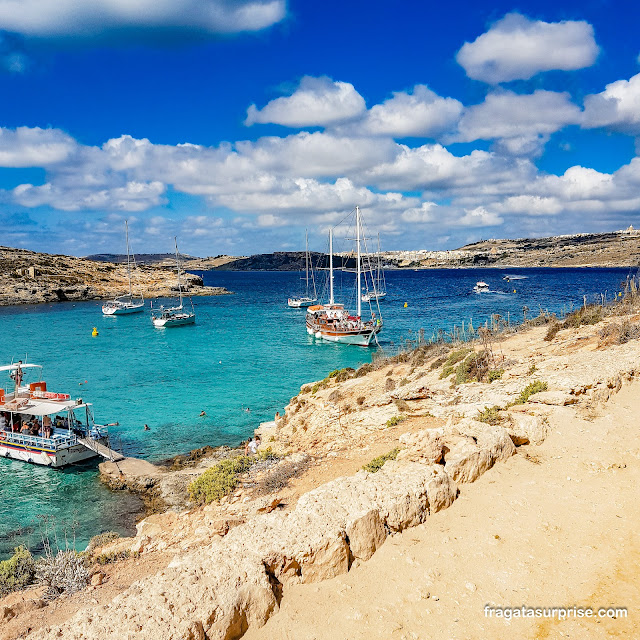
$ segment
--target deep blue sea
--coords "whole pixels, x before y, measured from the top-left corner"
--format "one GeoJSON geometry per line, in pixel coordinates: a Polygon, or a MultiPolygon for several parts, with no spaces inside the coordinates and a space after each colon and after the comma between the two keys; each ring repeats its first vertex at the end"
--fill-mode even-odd
{"type": "MultiPolygon", "coordinates": [[[[237,444],[261,422],[272,419],[299,390],[301,384],[325,377],[329,371],[347,366],[355,367],[371,359],[372,349],[317,342],[305,333],[304,310],[288,309],[285,298],[300,291],[300,273],[279,272],[204,272],[205,284],[226,286],[234,295],[195,299],[197,325],[163,330],[153,328],[148,313],[117,317],[102,317],[99,302],[63,303],[0,308],[0,363],[21,359],[42,365],[49,390],[65,392],[93,403],[97,423],[120,422],[112,431],[121,441],[126,454],[156,461],[206,445],[237,444]],[[98,327],[99,337],[91,337],[93,326],[98,327]]],[[[422,328],[426,337],[470,321],[477,327],[494,313],[518,323],[526,305],[534,316],[542,309],[563,314],[587,301],[613,300],[630,270],[626,269],[457,269],[453,270],[386,271],[388,297],[381,305],[385,325],[380,337],[381,348],[392,352],[422,328]],[[479,279],[488,283],[492,293],[474,295],[472,288],[479,279]],[[527,278],[508,282],[502,279],[505,274],[522,275],[527,278]]],[[[107,529],[128,533],[139,502],[122,493],[112,493],[98,481],[97,464],[61,471],[1,459],[0,464],[0,559],[22,542],[38,552],[40,515],[55,519],[59,532],[75,538],[78,549],[85,546],[90,537],[107,529]]],[[[352,274],[342,274],[336,285],[336,299],[355,309],[352,274]]],[[[9,386],[9,378],[0,380],[0,388],[9,386]]]]}

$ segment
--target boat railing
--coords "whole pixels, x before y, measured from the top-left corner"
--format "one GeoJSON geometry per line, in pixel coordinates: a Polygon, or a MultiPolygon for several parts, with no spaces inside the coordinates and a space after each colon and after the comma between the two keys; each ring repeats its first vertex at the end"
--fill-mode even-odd
{"type": "Polygon", "coordinates": [[[77,440],[75,435],[69,436],[63,436],[57,435],[51,438],[48,438],[26,434],[10,432],[1,432],[1,436],[6,442],[10,442],[24,446],[30,446],[40,448],[56,449],[65,448],[76,444],[77,440]]]}

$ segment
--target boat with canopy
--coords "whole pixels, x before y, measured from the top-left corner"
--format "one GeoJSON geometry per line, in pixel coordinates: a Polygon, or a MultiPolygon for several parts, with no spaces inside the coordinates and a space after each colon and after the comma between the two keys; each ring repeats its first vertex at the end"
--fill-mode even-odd
{"type": "Polygon", "coordinates": [[[95,423],[91,404],[85,402],[80,398],[72,399],[69,394],[52,392],[47,389],[47,383],[42,380],[42,365],[18,362],[0,367],[0,376],[8,373],[13,388],[10,392],[0,387],[0,457],[58,468],[85,461],[99,456],[112,461],[122,460],[123,456],[110,448],[107,425],[99,425],[95,423]]]}

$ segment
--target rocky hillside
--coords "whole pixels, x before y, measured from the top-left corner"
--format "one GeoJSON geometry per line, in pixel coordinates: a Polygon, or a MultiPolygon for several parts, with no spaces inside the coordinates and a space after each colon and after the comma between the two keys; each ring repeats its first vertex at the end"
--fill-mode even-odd
{"type": "MultiPolygon", "coordinates": [[[[0,305],[25,304],[74,300],[108,299],[126,293],[128,289],[126,266],[61,255],[44,254],[20,249],[0,247],[0,305]]],[[[177,289],[175,267],[142,265],[134,273],[134,293],[142,292],[145,298],[166,297],[175,295],[177,289]]],[[[184,278],[189,294],[195,296],[228,294],[223,287],[204,287],[201,277],[186,273],[184,278]]]]}
{"type": "Polygon", "coordinates": [[[481,266],[482,267],[640,267],[640,234],[634,230],[617,232],[596,234],[584,234],[511,240],[505,239],[486,240],[464,246],[458,249],[449,251],[410,251],[388,252],[383,254],[386,264],[399,268],[448,268],[481,266]]]}
{"type": "MultiPolygon", "coordinates": [[[[638,504],[634,483],[640,464],[634,452],[617,466],[597,458],[612,446],[626,452],[637,451],[638,437],[624,425],[612,436],[618,422],[612,415],[594,430],[591,422],[607,411],[607,402],[640,373],[639,316],[631,307],[622,315],[605,318],[597,308],[560,325],[546,324],[452,348],[444,345],[427,346],[358,369],[333,372],[326,379],[305,385],[279,418],[261,429],[264,447],[281,454],[252,467],[229,494],[204,506],[176,502],[177,484],[169,482],[174,510],[142,520],[136,537],[106,543],[99,557],[123,560],[108,567],[98,562],[93,570],[89,609],[86,592],[65,598],[58,609],[26,594],[18,605],[5,604],[4,638],[14,638],[30,627],[34,639],[104,640],[127,636],[151,640],[255,637],[266,623],[264,637],[311,637],[303,631],[279,634],[277,620],[287,611],[288,623],[302,628],[318,591],[333,588],[334,604],[325,606],[322,616],[349,597],[345,574],[358,576],[386,550],[391,562],[373,583],[378,592],[350,605],[363,609],[383,595],[379,585],[397,581],[393,594],[403,594],[390,608],[343,619],[359,628],[341,637],[390,638],[387,632],[426,612],[437,617],[442,606],[450,607],[440,624],[457,625],[446,637],[481,637],[488,622],[481,614],[486,602],[517,606],[534,603],[541,578],[526,580],[542,559],[552,568],[541,581],[561,599],[572,588],[569,603],[609,604],[609,594],[592,597],[591,584],[603,584],[610,567],[603,559],[614,547],[623,555],[636,525],[623,519],[624,505],[638,504]],[[415,556],[425,551],[431,568],[420,572],[421,583],[405,594],[401,579],[416,563],[415,556]],[[520,499],[500,500],[504,478],[515,465],[524,474],[517,480],[520,499]],[[469,545],[452,556],[450,548],[469,529],[469,545]],[[551,481],[535,469],[550,460],[554,461],[551,481]],[[419,543],[423,532],[434,532],[436,540],[423,548],[419,543]],[[395,625],[377,626],[381,615],[398,616],[395,625]],[[594,503],[594,490],[605,481],[609,489],[594,503]],[[588,506],[566,515],[575,501],[588,506]],[[616,545],[602,536],[616,529],[616,545]],[[500,551],[513,540],[514,556],[500,551]],[[537,452],[549,440],[552,444],[541,457],[537,452]],[[398,560],[403,539],[408,549],[398,560]],[[474,510],[473,501],[490,504],[474,510]],[[628,465],[634,470],[616,475],[628,465]],[[527,477],[537,472],[537,484],[527,477]]],[[[155,468],[144,470],[142,483],[165,491],[172,471],[155,468]]],[[[502,631],[491,626],[491,638],[513,637],[512,630],[502,631]]],[[[195,477],[212,463],[201,462],[189,471],[195,477]]],[[[336,637],[319,626],[313,637],[336,637]]],[[[571,637],[597,637],[575,632],[571,637]]]]}

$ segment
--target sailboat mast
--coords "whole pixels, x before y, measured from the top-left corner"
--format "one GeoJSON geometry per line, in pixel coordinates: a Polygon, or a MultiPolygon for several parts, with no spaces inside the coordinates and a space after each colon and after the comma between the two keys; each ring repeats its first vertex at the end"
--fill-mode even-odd
{"type": "Polygon", "coordinates": [[[132,289],[131,273],[130,258],[130,252],[128,230],[128,222],[129,221],[125,220],[126,247],[127,249],[127,268],[129,287],[130,298],[133,298],[132,289]]]}
{"type": "Polygon", "coordinates": [[[306,296],[309,297],[309,261],[308,238],[308,233],[305,229],[305,260],[306,282],[306,296]]]}
{"type": "Polygon", "coordinates": [[[361,318],[361,271],[360,236],[360,211],[358,206],[356,206],[356,249],[357,257],[356,255],[357,283],[356,289],[357,305],[357,316],[361,318]]]}
{"type": "Polygon", "coordinates": [[[178,286],[180,303],[180,308],[183,305],[182,292],[180,274],[180,270],[179,257],[177,243],[177,237],[174,237],[176,255],[177,273],[178,286]]]}
{"type": "Polygon", "coordinates": [[[332,305],[334,304],[334,287],[333,264],[333,231],[330,227],[329,234],[329,260],[330,282],[330,295],[329,304],[332,305]]]}

